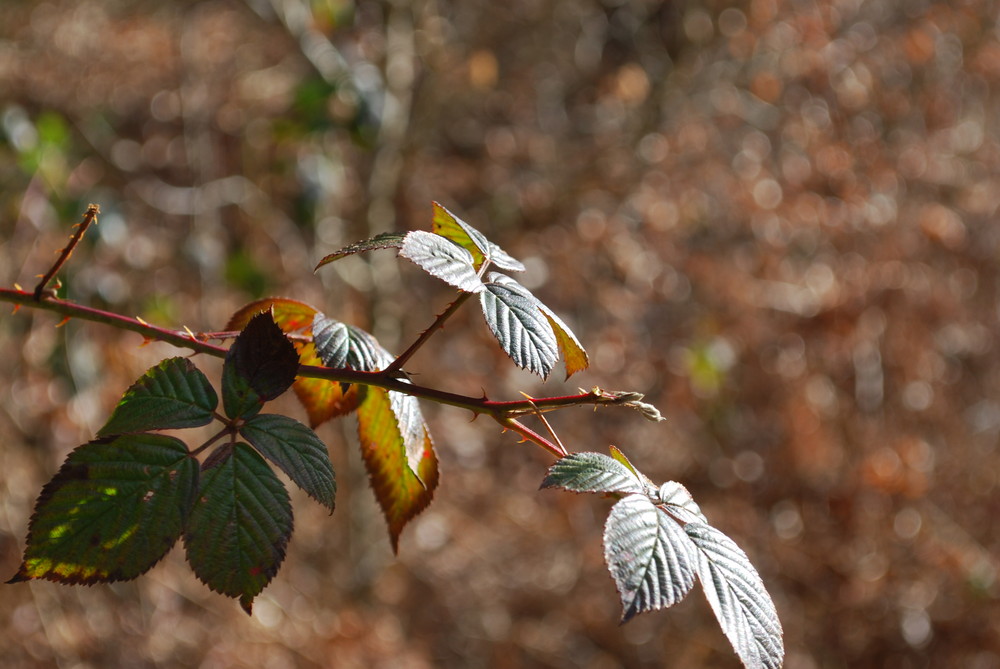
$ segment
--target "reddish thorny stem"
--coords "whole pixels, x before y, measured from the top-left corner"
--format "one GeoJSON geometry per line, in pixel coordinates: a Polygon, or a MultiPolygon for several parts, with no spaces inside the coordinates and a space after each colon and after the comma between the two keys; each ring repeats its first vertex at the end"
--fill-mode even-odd
{"type": "MultiPolygon", "coordinates": [[[[393,367],[377,372],[363,372],[351,369],[301,365],[298,371],[298,376],[374,386],[443,404],[466,409],[478,415],[488,415],[505,429],[513,431],[559,458],[567,453],[562,447],[519,422],[516,418],[573,406],[590,405],[596,406],[623,405],[634,399],[634,393],[618,394],[597,389],[581,394],[512,401],[491,401],[486,396],[472,397],[410,383],[397,377],[393,367]]],[[[152,325],[141,320],[43,295],[39,300],[34,293],[16,289],[0,288],[0,302],[51,311],[64,316],[64,320],[75,318],[95,322],[138,333],[148,341],[159,341],[218,358],[226,357],[227,348],[208,343],[209,335],[193,333],[189,330],[172,330],[152,325]]]]}

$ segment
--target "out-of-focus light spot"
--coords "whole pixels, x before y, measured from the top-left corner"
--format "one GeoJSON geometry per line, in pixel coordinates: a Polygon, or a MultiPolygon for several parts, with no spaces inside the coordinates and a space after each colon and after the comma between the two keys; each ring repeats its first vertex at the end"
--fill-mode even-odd
{"type": "Polygon", "coordinates": [[[699,43],[705,42],[711,38],[714,32],[712,19],[708,12],[700,8],[696,8],[688,11],[683,18],[683,29],[687,38],[693,42],[699,43]]]}
{"type": "Polygon", "coordinates": [[[732,37],[737,35],[744,31],[747,27],[747,19],[745,14],[739,9],[734,7],[730,7],[721,12],[718,18],[719,33],[727,37],[732,37]]]}
{"type": "Polygon", "coordinates": [[[649,94],[650,82],[643,68],[639,64],[631,63],[620,68],[616,76],[616,93],[618,98],[627,105],[634,106],[644,101],[649,94]]]}
{"type": "Polygon", "coordinates": [[[902,614],[900,624],[900,628],[905,641],[913,647],[918,648],[925,646],[931,639],[933,632],[931,621],[925,610],[905,610],[902,614]]]}
{"type": "Polygon", "coordinates": [[[904,406],[911,411],[923,411],[930,407],[934,397],[934,393],[932,387],[926,381],[915,381],[907,384],[904,389],[902,397],[904,406]]]}
{"type": "Polygon", "coordinates": [[[596,242],[603,237],[607,228],[607,222],[603,213],[596,209],[592,208],[587,208],[578,215],[576,222],[577,231],[583,240],[590,242],[596,242]]]}
{"type": "Polygon", "coordinates": [[[738,478],[745,482],[751,483],[760,479],[763,475],[765,470],[763,458],[756,452],[747,450],[740,453],[733,459],[733,471],[738,478]]]}
{"type": "Polygon", "coordinates": [[[896,513],[893,522],[893,529],[895,533],[900,539],[909,540],[915,538],[920,531],[922,526],[922,517],[919,511],[908,506],[896,513]]]}
{"type": "Polygon", "coordinates": [[[804,529],[804,523],[798,508],[796,504],[790,500],[783,500],[774,506],[770,515],[772,525],[779,538],[786,541],[791,541],[797,539],[802,533],[804,529]]]}
{"type": "Polygon", "coordinates": [[[758,181],[753,190],[753,198],[757,205],[764,209],[770,210],[774,209],[782,202],[783,194],[781,186],[774,180],[769,178],[758,181]]]}
{"type": "Polygon", "coordinates": [[[423,551],[434,551],[440,549],[449,541],[451,534],[449,523],[441,514],[429,512],[422,515],[418,520],[414,529],[414,537],[419,549],[423,551]]]}
{"type": "Polygon", "coordinates": [[[478,50],[470,55],[468,62],[468,76],[470,84],[475,88],[484,89],[489,89],[495,86],[499,77],[499,64],[496,57],[491,51],[485,50],[478,50]]]}

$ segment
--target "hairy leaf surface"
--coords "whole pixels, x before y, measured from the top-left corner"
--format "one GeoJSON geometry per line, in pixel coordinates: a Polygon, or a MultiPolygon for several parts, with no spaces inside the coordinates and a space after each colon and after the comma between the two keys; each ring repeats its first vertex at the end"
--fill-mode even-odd
{"type": "Polygon", "coordinates": [[[480,295],[482,309],[487,323],[503,349],[519,367],[526,369],[546,379],[558,358],[558,344],[552,327],[539,308],[539,302],[527,289],[508,277],[492,272],[484,290],[480,295]]]}
{"type": "Polygon", "coordinates": [[[293,527],[292,512],[287,491],[263,458],[246,444],[237,443],[227,454],[206,465],[184,537],[187,559],[198,578],[216,592],[239,599],[245,611],[250,614],[253,601],[279,570],[293,527]]]}
{"type": "Polygon", "coordinates": [[[240,434],[268,460],[277,465],[286,475],[309,495],[332,511],[335,503],[336,485],[334,471],[325,445],[311,429],[291,418],[280,415],[262,414],[249,419],[239,429],[240,434]]]}
{"type": "Polygon", "coordinates": [[[262,403],[280,396],[294,382],[298,369],[299,357],[294,347],[274,321],[269,311],[252,317],[227,354],[223,369],[223,403],[226,414],[231,418],[252,416],[259,412],[262,403]]]}
{"type": "Polygon", "coordinates": [[[488,240],[484,234],[461,219],[437,202],[433,202],[433,218],[432,231],[453,241],[465,248],[472,254],[474,265],[477,270],[482,266],[484,260],[488,260],[498,268],[510,271],[524,271],[526,267],[522,263],[508,254],[496,244],[488,240]]]}
{"type": "Polygon", "coordinates": [[[189,428],[208,424],[213,418],[213,413],[218,404],[218,397],[207,378],[188,359],[177,357],[165,360],[149,370],[126,391],[106,424],[98,431],[98,436],[165,429],[189,428]]]}
{"type": "Polygon", "coordinates": [[[638,613],[668,607],[682,600],[693,586],[697,559],[694,544],[678,523],[659,509],[644,495],[628,495],[613,506],[605,525],[604,538],[605,559],[620,595],[623,607],[622,623],[638,613]]]}
{"type": "Polygon", "coordinates": [[[351,244],[325,256],[317,265],[314,271],[325,265],[345,257],[359,253],[369,251],[390,248],[401,248],[405,239],[406,235],[398,233],[386,232],[377,235],[369,239],[351,244]]]}
{"type": "Polygon", "coordinates": [[[347,368],[359,371],[376,371],[379,367],[382,348],[372,335],[361,329],[327,317],[321,313],[317,313],[313,325],[313,339],[317,353],[324,365],[333,368],[347,368]]]}
{"type": "Polygon", "coordinates": [[[410,260],[430,274],[465,292],[477,293],[483,291],[483,285],[473,264],[473,256],[467,249],[443,236],[424,231],[413,231],[407,234],[406,239],[400,251],[400,255],[410,260]]]}
{"type": "Polygon", "coordinates": [[[415,399],[369,385],[357,410],[361,451],[376,496],[387,522],[393,549],[397,549],[399,535],[406,524],[429,504],[438,482],[438,466],[432,440],[417,406],[406,401],[415,399]],[[398,395],[401,399],[390,397],[398,395]]]}
{"type": "Polygon", "coordinates": [[[748,669],[779,669],[784,657],[783,632],[775,607],[759,575],[744,552],[724,533],[704,523],[688,523],[684,529],[696,547],[698,576],[710,605],[722,628],[737,654],[748,669]]]}
{"type": "Polygon", "coordinates": [[[30,524],[23,563],[11,582],[37,578],[71,584],[88,584],[132,579],[146,572],[166,554],[180,535],[194,499],[198,477],[198,464],[181,441],[169,436],[153,434],[128,434],[90,442],[72,451],[56,475],[43,489],[37,501],[30,524]]]}
{"type": "Polygon", "coordinates": [[[666,507],[666,511],[683,523],[701,522],[707,524],[707,519],[702,512],[699,506],[693,499],[688,490],[682,484],[669,480],[660,486],[657,496],[666,507]]]}
{"type": "Polygon", "coordinates": [[[574,492],[609,493],[633,493],[644,494],[645,488],[642,480],[632,471],[615,459],[599,453],[583,452],[570,454],[560,459],[549,468],[548,473],[541,485],[542,489],[557,487],[574,492]]]}

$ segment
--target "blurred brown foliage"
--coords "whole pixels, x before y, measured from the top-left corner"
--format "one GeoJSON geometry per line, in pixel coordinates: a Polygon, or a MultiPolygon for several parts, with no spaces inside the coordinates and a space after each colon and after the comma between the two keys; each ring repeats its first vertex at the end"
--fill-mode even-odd
{"type": "MultiPolygon", "coordinates": [[[[381,231],[429,227],[431,199],[442,201],[528,264],[526,283],[572,325],[590,351],[594,366],[564,387],[557,378],[541,387],[505,360],[470,309],[413,362],[417,379],[462,392],[514,399],[597,385],[643,391],[670,419],[655,426],[628,412],[558,413],[552,421],[571,450],[602,450],[614,442],[653,478],[685,482],[712,521],[747,550],[774,596],[786,630],[787,667],[1000,667],[1000,480],[1000,350],[997,345],[1000,176],[1000,50],[996,2],[543,0],[483,1],[220,0],[156,3],[145,0],[4,0],[0,16],[0,283],[32,286],[90,201],[105,213],[63,274],[68,297],[162,324],[214,330],[241,304],[264,294],[295,296],[373,332],[393,351],[406,344],[448,302],[450,291],[386,252],[342,261],[312,276],[314,261],[334,248],[381,231]]],[[[333,518],[299,494],[289,558],[248,619],[234,602],[208,592],[186,568],[180,549],[135,583],[79,589],[40,583],[1,586],[0,662],[5,667],[736,667],[736,660],[698,592],[674,609],[617,626],[618,602],[599,547],[607,501],[536,490],[548,457],[455,410],[426,407],[441,455],[444,478],[435,503],[405,531],[395,559],[357,457],[351,419],[324,428],[342,489],[333,518]]],[[[23,310],[0,323],[0,500],[0,576],[15,572],[34,496],[70,449],[92,437],[126,385],[172,349],[108,329],[23,310]]]]}

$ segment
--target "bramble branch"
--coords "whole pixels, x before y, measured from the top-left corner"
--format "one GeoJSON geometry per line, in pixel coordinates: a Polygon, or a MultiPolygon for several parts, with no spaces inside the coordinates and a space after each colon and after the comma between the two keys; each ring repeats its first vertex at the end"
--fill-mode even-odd
{"type": "MultiPolygon", "coordinates": [[[[410,383],[397,377],[392,368],[376,372],[365,372],[342,368],[300,365],[298,376],[378,387],[438,403],[468,410],[476,414],[488,415],[503,427],[518,433],[556,455],[562,455],[563,448],[519,423],[515,418],[576,406],[625,406],[639,410],[649,419],[660,419],[654,407],[641,402],[642,394],[623,391],[607,391],[595,387],[590,391],[572,395],[509,401],[492,401],[485,397],[472,397],[410,383]]],[[[32,293],[17,289],[0,289],[0,302],[49,311],[62,315],[65,320],[76,318],[107,325],[139,334],[147,341],[159,341],[217,358],[225,358],[228,349],[206,342],[210,334],[199,335],[187,330],[173,330],[151,325],[145,321],[43,295],[40,300],[32,293]]],[[[462,301],[459,297],[429,329],[434,329],[462,301]]]]}

